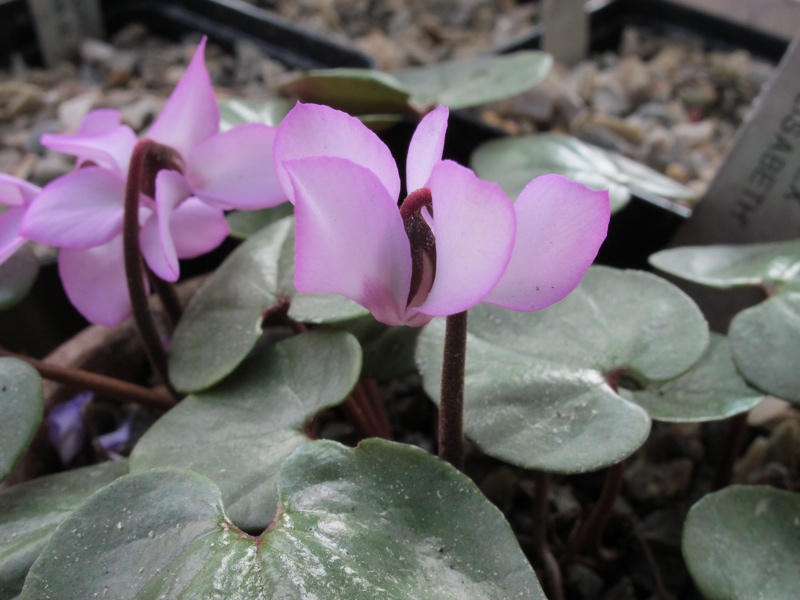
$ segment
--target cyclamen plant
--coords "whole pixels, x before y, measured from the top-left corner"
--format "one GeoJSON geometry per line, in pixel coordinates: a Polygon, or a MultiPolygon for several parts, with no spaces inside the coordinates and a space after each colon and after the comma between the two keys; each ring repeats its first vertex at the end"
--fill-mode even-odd
{"type": "MultiPolygon", "coordinates": [[[[251,122],[220,133],[220,115],[203,57],[204,39],[160,116],[141,140],[112,109],[92,110],[75,134],[45,135],[43,145],[76,157],[76,170],[42,188],[0,174],[0,262],[30,239],[60,248],[59,269],[68,296],[88,320],[111,327],[133,314],[165,392],[28,359],[0,358],[0,403],[13,417],[0,422],[0,478],[12,472],[42,420],[41,381],[31,364],[45,377],[144,405],[159,415],[128,458],[36,480],[0,492],[0,593],[26,600],[47,597],[152,597],[441,598],[545,598],[536,575],[504,519],[464,473],[463,431],[488,456],[536,472],[532,549],[552,600],[563,598],[560,567],[547,540],[548,473],[576,473],[611,466],[601,497],[557,557],[565,564],[584,554],[610,561],[600,539],[622,482],[626,458],[645,441],[652,420],[695,422],[735,416],[744,414],[764,397],[737,372],[726,338],[711,335],[696,305],[675,287],[652,275],[591,266],[609,226],[609,196],[556,174],[532,178],[512,201],[500,186],[443,157],[449,110],[435,106],[419,121],[408,148],[404,186],[391,151],[362,121],[327,106],[298,103],[277,127],[251,122]],[[393,431],[365,357],[372,355],[403,373],[396,346],[412,352],[426,392],[439,406],[438,451],[442,461],[408,445],[370,438],[354,449],[317,438],[319,412],[340,404],[357,430],[391,439],[393,431]],[[250,236],[208,280],[183,313],[169,286],[180,278],[179,261],[215,249],[229,232],[225,210],[270,208],[287,200],[295,212],[250,236]],[[167,351],[148,306],[148,285],[157,290],[173,325],[167,351]],[[261,332],[271,318],[290,327],[275,331],[276,342],[261,332]]],[[[769,495],[770,509],[756,492],[735,490],[692,511],[685,553],[699,579],[716,573],[701,552],[706,512],[722,507],[737,521],[733,499],[745,497],[748,515],[760,510],[771,518],[759,531],[783,527],[796,502],[788,493],[769,495]]],[[[85,393],[51,411],[46,422],[65,463],[85,442],[81,414],[94,400],[85,393]]],[[[742,369],[759,388],[795,391],[791,372],[782,372],[777,389],[761,369],[742,369]]],[[[96,443],[111,457],[132,428],[129,421],[96,443]]],[[[787,269],[778,287],[794,303],[794,270],[787,269]]],[[[685,259],[655,258],[656,265],[680,274],[685,259]]],[[[712,534],[728,533],[724,523],[712,522],[712,534]]],[[[731,478],[723,464],[720,486],[731,478]]]]}

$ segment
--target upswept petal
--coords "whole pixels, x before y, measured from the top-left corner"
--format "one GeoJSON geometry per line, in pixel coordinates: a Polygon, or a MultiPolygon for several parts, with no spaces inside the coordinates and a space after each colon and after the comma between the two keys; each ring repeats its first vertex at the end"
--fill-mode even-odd
{"type": "Polygon", "coordinates": [[[225,239],[229,232],[229,227],[222,210],[208,205],[199,199],[192,197],[184,201],[173,211],[170,223],[170,227],[178,258],[193,258],[211,251],[219,246],[225,239]]]}
{"type": "Polygon", "coordinates": [[[9,206],[19,206],[28,204],[41,192],[41,188],[25,180],[4,173],[0,173],[0,205],[9,206]]]}
{"type": "Polygon", "coordinates": [[[149,217],[141,229],[140,240],[142,254],[150,269],[159,277],[167,281],[176,281],[179,276],[179,267],[177,254],[172,234],[171,221],[175,207],[191,195],[191,191],[185,179],[180,173],[170,170],[160,170],[156,177],[156,212],[149,217]]]}
{"type": "Polygon", "coordinates": [[[546,175],[533,180],[523,190],[514,205],[517,223],[517,234],[511,260],[501,280],[483,301],[518,311],[530,311],[542,309],[562,299],[576,287],[593,261],[606,235],[610,216],[608,193],[604,191],[595,191],[559,175],[546,175]]]}
{"type": "Polygon", "coordinates": [[[97,133],[108,130],[120,125],[122,121],[121,111],[114,109],[95,109],[86,114],[81,123],[78,129],[78,133],[83,134],[90,134],[97,133]]]}
{"type": "Polygon", "coordinates": [[[59,271],[67,296],[78,311],[90,322],[110,327],[118,324],[131,315],[132,310],[128,293],[124,266],[122,237],[120,234],[104,245],[85,250],[62,250],[59,255],[59,271]]]}
{"type": "Polygon", "coordinates": [[[99,167],[87,167],[68,174],[55,180],[46,186],[29,206],[21,227],[21,236],[48,245],[75,250],[85,249],[106,243],[121,231],[124,208],[125,183],[118,173],[99,167]]]}
{"type": "Polygon", "coordinates": [[[91,133],[61,134],[45,134],[41,136],[41,143],[49,149],[78,157],[78,165],[90,161],[101,167],[116,171],[124,176],[127,172],[132,152],[138,140],[136,135],[128,125],[118,125],[111,128],[91,133]]]}
{"type": "Polygon", "coordinates": [[[388,325],[398,325],[403,323],[411,279],[411,263],[410,246],[396,202],[373,172],[346,159],[335,157],[312,157],[284,162],[296,199],[296,261],[295,286],[302,292],[340,294],[360,304],[372,312],[376,319],[388,325]]]}
{"type": "Polygon", "coordinates": [[[285,161],[315,156],[329,156],[347,159],[373,172],[392,198],[398,199],[400,191],[400,180],[396,164],[387,146],[358,119],[340,111],[325,106],[298,103],[285,117],[278,129],[274,146],[275,168],[279,182],[291,201],[294,203],[293,190],[286,168],[281,164],[285,161]]]}
{"type": "Polygon", "coordinates": [[[204,62],[204,53],[206,42],[205,36],[197,49],[186,71],[171,95],[161,113],[149,130],[146,137],[175,149],[186,159],[192,147],[218,133],[220,118],[219,111],[210,78],[204,62]]]}
{"type": "Polygon", "coordinates": [[[273,146],[277,128],[255,123],[242,125],[210,138],[193,148],[187,163],[187,178],[195,194],[204,201],[223,209],[258,209],[274,206],[287,200],[273,168],[273,146]]]}
{"type": "Polygon", "coordinates": [[[509,260],[514,241],[515,225],[513,205],[498,185],[481,180],[469,169],[448,160],[441,162],[434,167],[429,183],[433,201],[432,229],[436,240],[436,271],[433,286],[427,298],[416,310],[432,316],[457,314],[477,304],[498,282],[509,260]]]}
{"type": "Polygon", "coordinates": [[[26,241],[19,233],[20,226],[25,213],[25,206],[15,206],[8,209],[0,215],[0,265],[4,262],[20,248],[26,241]]]}
{"type": "Polygon", "coordinates": [[[427,114],[419,123],[410,142],[407,160],[407,170],[406,177],[408,193],[420,188],[425,187],[431,175],[434,166],[441,161],[449,113],[449,108],[440,106],[427,114]]]}

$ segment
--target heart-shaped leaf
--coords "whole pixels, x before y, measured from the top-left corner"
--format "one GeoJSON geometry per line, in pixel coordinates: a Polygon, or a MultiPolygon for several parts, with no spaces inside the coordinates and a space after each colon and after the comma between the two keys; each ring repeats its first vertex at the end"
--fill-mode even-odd
{"type": "Polygon", "coordinates": [[[279,87],[279,91],[303,102],[311,102],[330,106],[354,115],[383,113],[388,114],[409,113],[409,92],[402,83],[390,74],[368,69],[348,68],[338,68],[312,71],[299,74],[279,87]]]}
{"type": "Polygon", "coordinates": [[[749,411],[763,400],[764,395],[747,385],[737,370],[731,356],[730,345],[724,336],[712,332],[710,346],[703,357],[688,371],[676,378],[662,382],[652,382],[643,389],[634,391],[620,390],[622,395],[643,407],[654,420],[678,422],[699,422],[723,419],[749,411]]]}
{"type": "Polygon", "coordinates": [[[690,281],[712,287],[724,289],[738,287],[775,287],[792,281],[800,277],[800,241],[739,245],[690,246],[665,250],[650,256],[649,261],[655,267],[665,272],[690,281]]]}
{"type": "Polygon", "coordinates": [[[787,599],[796,598],[800,584],[800,571],[797,567],[800,554],[800,495],[764,486],[732,486],[723,490],[706,496],[693,506],[686,519],[682,542],[683,554],[692,577],[705,598],[712,600],[787,599]]]}
{"type": "MultiPolygon", "coordinates": [[[[561,302],[536,313],[519,313],[482,305],[470,310],[465,388],[465,433],[487,454],[527,468],[568,473],[597,469],[616,463],[637,449],[649,433],[650,421],[646,411],[615,393],[610,385],[626,375],[643,384],[671,379],[688,370],[703,354],[710,340],[707,325],[696,304],[675,286],[648,273],[592,267],[577,290],[561,302]]],[[[438,403],[445,323],[435,319],[421,334],[417,349],[417,361],[427,393],[438,403]]]]}
{"type": "Polygon", "coordinates": [[[758,287],[771,295],[766,301],[741,311],[732,320],[729,329],[731,351],[737,368],[751,384],[764,391],[794,402],[800,402],[800,372],[796,368],[793,359],[800,345],[800,241],[676,248],[660,252],[650,257],[651,264],[666,272],[697,283],[717,288],[758,287]]]}
{"type": "Polygon", "coordinates": [[[158,421],[139,441],[131,456],[131,470],[135,472],[164,466],[183,467],[207,475],[221,487],[230,518],[238,526],[250,531],[263,530],[273,517],[276,506],[275,482],[279,466],[295,448],[309,441],[303,430],[308,421],[321,410],[339,403],[346,398],[354,386],[361,370],[361,351],[357,340],[347,332],[318,330],[290,338],[255,354],[242,363],[230,378],[211,389],[188,397],[158,421]]]}
{"type": "Polygon", "coordinates": [[[24,246],[0,265],[0,311],[11,307],[23,299],[29,292],[36,280],[39,270],[39,260],[27,246],[24,246]]]}
{"type": "Polygon", "coordinates": [[[44,477],[14,486],[0,492],[0,598],[14,598],[21,591],[25,577],[30,567],[37,558],[59,524],[91,494],[128,472],[127,461],[105,463],[44,477]]]}
{"type": "Polygon", "coordinates": [[[342,328],[356,336],[361,344],[363,355],[362,376],[380,381],[386,381],[407,376],[416,372],[416,367],[414,356],[416,344],[420,329],[402,326],[390,327],[375,320],[370,314],[366,316],[337,324],[337,327],[342,328]]]}
{"type": "Polygon", "coordinates": [[[238,125],[250,123],[260,123],[273,126],[278,125],[293,106],[295,102],[279,98],[268,102],[258,103],[250,102],[240,99],[230,99],[219,102],[220,118],[220,130],[226,131],[238,125]]]}
{"type": "Polygon", "coordinates": [[[498,139],[486,142],[477,148],[471,158],[471,166],[481,178],[498,183],[511,198],[516,198],[522,190],[533,178],[550,173],[562,174],[593,189],[609,191],[612,212],[617,212],[629,202],[632,190],[669,198],[691,198],[694,194],[687,188],[651,169],[615,153],[585,143],[573,137],[555,134],[537,134],[537,135],[498,139]]]}
{"type": "MultiPolygon", "coordinates": [[[[254,235],[233,252],[198,292],[189,304],[174,334],[169,364],[170,378],[177,390],[192,392],[208,388],[222,380],[236,368],[254,347],[262,333],[261,325],[264,315],[271,311],[280,310],[291,302],[296,293],[293,283],[294,269],[294,219],[286,218],[267,227],[254,235]]],[[[365,314],[366,310],[337,295],[313,298],[298,299],[297,306],[290,309],[289,315],[297,321],[336,322],[365,314]]]]}
{"type": "Polygon", "coordinates": [[[481,56],[466,60],[440,63],[397,71],[393,74],[409,92],[411,105],[420,111],[442,105],[455,109],[471,107],[509,98],[522,93],[535,86],[547,76],[553,64],[552,56],[540,51],[528,50],[501,55],[481,56]]]}
{"type": "Polygon", "coordinates": [[[38,600],[54,589],[62,600],[93,598],[95,593],[123,600],[130,598],[264,598],[350,600],[357,598],[429,598],[463,600],[508,598],[545,599],[534,574],[502,516],[461,472],[414,447],[370,439],[355,450],[327,441],[309,443],[297,450],[284,464],[279,477],[279,510],[267,531],[254,538],[233,527],[225,515],[220,491],[211,480],[189,471],[161,469],[124,477],[93,496],[60,528],[30,572],[21,598],[38,600]]]}
{"type": "Polygon", "coordinates": [[[2,357],[0,363],[0,425],[0,480],[6,478],[12,471],[30,443],[43,418],[43,393],[41,377],[33,367],[22,361],[14,358],[2,357]]]}
{"type": "Polygon", "coordinates": [[[762,303],[738,313],[731,322],[729,333],[734,361],[745,378],[758,388],[784,399],[795,402],[800,402],[800,371],[795,363],[800,345],[800,293],[792,292],[777,295],[762,303]]]}

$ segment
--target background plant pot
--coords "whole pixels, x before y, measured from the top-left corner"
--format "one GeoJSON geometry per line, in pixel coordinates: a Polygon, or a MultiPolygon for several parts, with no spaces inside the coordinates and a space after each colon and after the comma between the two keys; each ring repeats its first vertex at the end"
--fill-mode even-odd
{"type": "MultiPolygon", "coordinates": [[[[234,42],[244,40],[254,43],[268,55],[291,68],[304,69],[331,67],[370,67],[375,65],[373,59],[354,49],[298,27],[267,12],[237,0],[102,0],[103,16],[107,33],[112,33],[129,23],[140,22],[155,34],[173,39],[192,31],[206,34],[213,42],[230,49],[234,42]]],[[[33,22],[25,0],[0,0],[0,62],[6,62],[12,53],[20,53],[27,61],[38,62],[39,56],[33,22]]]]}
{"type": "MultiPolygon", "coordinates": [[[[590,11],[590,52],[597,53],[616,50],[620,46],[624,29],[630,26],[646,28],[665,37],[673,36],[699,41],[706,49],[726,51],[745,50],[755,57],[777,65],[788,45],[789,40],[666,0],[609,0],[590,11]]],[[[648,268],[647,257],[665,246],[685,218],[691,215],[691,209],[664,198],[634,194],[633,201],[612,218],[608,236],[597,259],[601,263],[624,268],[648,268]]],[[[516,41],[500,49],[501,53],[539,48],[542,41],[542,32],[540,27],[534,34],[516,41]]],[[[483,140],[476,138],[476,144],[483,140]]]]}

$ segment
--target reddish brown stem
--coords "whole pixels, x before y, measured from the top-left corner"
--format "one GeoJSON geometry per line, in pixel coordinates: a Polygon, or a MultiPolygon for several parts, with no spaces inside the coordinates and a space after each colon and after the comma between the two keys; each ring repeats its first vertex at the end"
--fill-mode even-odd
{"type": "Polygon", "coordinates": [[[569,562],[578,554],[588,547],[591,552],[604,558],[611,556],[601,545],[601,539],[611,515],[616,500],[621,493],[626,467],[626,461],[621,461],[608,469],[600,497],[586,520],[580,528],[570,544],[562,562],[569,562]]]}
{"type": "Polygon", "coordinates": [[[463,431],[464,389],[467,331],[467,311],[447,317],[444,346],[438,433],[439,457],[449,462],[459,470],[463,470],[464,462],[464,435],[463,431]]]}
{"type": "Polygon", "coordinates": [[[366,437],[376,437],[376,433],[374,430],[373,424],[363,410],[359,403],[355,400],[352,394],[344,402],[341,407],[346,417],[353,425],[361,436],[366,437]]]}
{"type": "Polygon", "coordinates": [[[382,428],[384,439],[393,439],[393,429],[381,393],[375,380],[371,379],[362,379],[361,383],[366,394],[382,428]]]}
{"type": "Polygon", "coordinates": [[[123,401],[130,401],[158,411],[167,411],[175,405],[175,400],[166,392],[139,386],[128,382],[79,369],[75,369],[46,363],[46,362],[0,349],[0,356],[11,357],[24,361],[36,368],[42,377],[60,383],[87,390],[123,401]]]}
{"type": "Polygon", "coordinates": [[[151,140],[143,139],[135,147],[131,157],[126,186],[123,228],[124,255],[126,276],[129,294],[133,309],[133,315],[147,356],[155,372],[173,396],[178,399],[178,395],[169,382],[167,364],[167,354],[149,307],[139,237],[140,228],[139,219],[140,198],[144,190],[149,190],[155,186],[155,176],[162,164],[163,147],[151,140]]]}
{"type": "Polygon", "coordinates": [[[181,318],[183,310],[182,305],[174,286],[170,283],[160,278],[148,269],[149,279],[161,302],[165,322],[171,334],[174,330],[181,318]]]}

